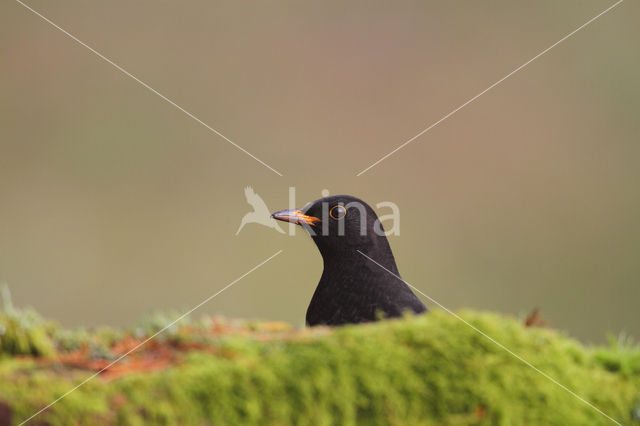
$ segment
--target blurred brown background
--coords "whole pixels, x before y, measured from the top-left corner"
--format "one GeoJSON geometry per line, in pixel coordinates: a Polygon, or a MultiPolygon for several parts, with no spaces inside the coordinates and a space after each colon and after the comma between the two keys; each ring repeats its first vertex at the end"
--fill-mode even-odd
{"type": "Polygon", "coordinates": [[[360,178],[356,173],[611,5],[612,1],[314,2],[33,1],[28,4],[283,173],[277,176],[15,2],[0,3],[0,281],[8,282],[17,305],[32,305],[43,314],[70,325],[130,325],[150,310],[184,309],[202,300],[281,248],[285,252],[204,306],[201,312],[289,321],[299,326],[322,269],[321,258],[307,236],[290,237],[257,225],[248,225],[235,237],[242,216],[249,211],[242,189],[251,184],[273,210],[288,207],[288,186],[296,186],[299,206],[319,197],[322,189],[359,196],[372,204],[388,199],[401,208],[401,235],[390,240],[404,278],[447,307],[485,309],[520,315],[537,306],[554,326],[586,341],[603,341],[606,332],[640,334],[640,227],[640,79],[640,3],[625,2],[360,178]]]}

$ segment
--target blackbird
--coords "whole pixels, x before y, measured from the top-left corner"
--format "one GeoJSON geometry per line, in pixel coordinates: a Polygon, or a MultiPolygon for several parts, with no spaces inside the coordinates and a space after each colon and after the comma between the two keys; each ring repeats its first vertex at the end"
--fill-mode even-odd
{"type": "Polygon", "coordinates": [[[374,321],[387,317],[399,317],[406,313],[422,313],[428,311],[425,306],[399,277],[399,273],[393,255],[381,224],[374,210],[362,200],[349,195],[337,195],[319,199],[306,205],[303,209],[281,210],[272,214],[273,218],[303,226],[310,234],[322,256],[324,267],[322,275],[306,313],[306,321],[309,326],[320,325],[339,325],[374,321]],[[376,265],[370,258],[381,265],[376,265]]]}

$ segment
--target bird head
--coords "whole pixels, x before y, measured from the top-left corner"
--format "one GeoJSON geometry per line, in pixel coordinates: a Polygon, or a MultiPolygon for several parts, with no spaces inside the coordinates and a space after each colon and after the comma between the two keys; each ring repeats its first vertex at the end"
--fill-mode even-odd
{"type": "Polygon", "coordinates": [[[375,212],[367,203],[355,197],[347,195],[337,195],[319,199],[308,204],[300,209],[283,210],[273,213],[272,218],[297,224],[305,228],[310,234],[323,256],[338,254],[351,253],[357,253],[356,249],[367,253],[372,247],[380,246],[389,247],[383,229],[375,212]]]}

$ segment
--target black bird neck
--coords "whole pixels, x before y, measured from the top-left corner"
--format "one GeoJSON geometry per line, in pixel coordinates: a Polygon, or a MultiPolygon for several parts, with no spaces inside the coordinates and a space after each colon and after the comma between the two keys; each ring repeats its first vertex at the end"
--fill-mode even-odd
{"type": "Polygon", "coordinates": [[[334,275],[351,271],[369,271],[374,274],[388,275],[390,272],[396,275],[400,275],[392,252],[386,237],[382,236],[378,236],[364,243],[353,245],[346,243],[338,248],[336,246],[328,247],[324,247],[322,239],[314,239],[323,258],[324,268],[323,278],[328,274],[334,275]],[[373,260],[388,270],[387,272],[380,266],[371,261],[373,260]]]}
{"type": "Polygon", "coordinates": [[[322,253],[322,259],[325,272],[333,270],[337,271],[354,270],[371,270],[372,272],[390,275],[389,273],[366,257],[371,258],[394,274],[399,275],[398,269],[395,259],[391,250],[373,250],[366,247],[350,248],[347,250],[336,253],[322,253]]]}

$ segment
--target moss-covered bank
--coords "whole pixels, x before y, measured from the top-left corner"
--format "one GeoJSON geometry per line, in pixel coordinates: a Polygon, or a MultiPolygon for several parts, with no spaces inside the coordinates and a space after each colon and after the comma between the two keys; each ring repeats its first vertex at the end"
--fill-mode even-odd
{"type": "MultiPolygon", "coordinates": [[[[465,425],[470,424],[545,425],[611,424],[606,418],[451,315],[437,311],[425,316],[336,329],[287,330],[274,326],[187,325],[173,330],[149,351],[144,359],[160,359],[162,345],[171,347],[170,363],[150,371],[132,369],[116,376],[105,375],[90,381],[33,420],[33,424],[213,425],[260,424],[286,425],[381,424],[465,425]],[[203,329],[219,331],[202,333],[203,329]]],[[[526,328],[513,319],[489,313],[461,312],[462,317],[623,424],[636,423],[640,402],[640,348],[616,342],[610,348],[588,348],[551,330],[526,328]]],[[[5,354],[0,360],[0,425],[10,417],[16,425],[93,373],[61,361],[66,353],[84,345],[93,348],[88,358],[110,358],[124,333],[103,333],[104,349],[90,334],[80,337],[54,331],[51,326],[41,331],[35,348],[23,342],[24,353],[37,354],[40,347],[45,357],[15,355],[15,345],[9,345],[5,325],[4,344],[0,335],[0,347],[5,354]]],[[[6,314],[0,322],[8,323],[6,314]]]]}

